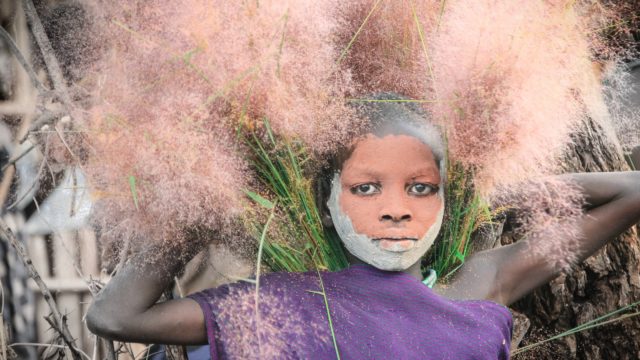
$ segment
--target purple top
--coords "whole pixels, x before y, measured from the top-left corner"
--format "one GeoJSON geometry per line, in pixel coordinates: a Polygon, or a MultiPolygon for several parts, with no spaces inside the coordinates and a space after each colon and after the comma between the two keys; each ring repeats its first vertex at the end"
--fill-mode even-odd
{"type": "Polygon", "coordinates": [[[257,319],[256,314],[255,284],[247,282],[229,284],[190,295],[202,307],[212,359],[258,358],[295,359],[336,359],[336,346],[342,359],[508,359],[512,325],[511,313],[506,307],[487,300],[454,301],[441,296],[407,273],[382,271],[368,265],[354,265],[347,269],[336,272],[320,272],[322,284],[317,272],[297,273],[271,273],[261,277],[257,319]],[[329,320],[322,290],[323,284],[331,316],[329,320]]]}

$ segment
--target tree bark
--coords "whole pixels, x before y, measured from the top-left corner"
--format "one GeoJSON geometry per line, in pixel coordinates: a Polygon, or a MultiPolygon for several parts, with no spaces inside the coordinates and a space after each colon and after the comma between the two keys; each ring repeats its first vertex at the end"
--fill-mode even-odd
{"type": "MultiPolygon", "coordinates": [[[[639,300],[640,296],[640,248],[636,231],[632,229],[611,242],[583,263],[575,267],[516,303],[513,308],[527,316],[531,322],[531,327],[521,346],[543,340],[639,300]]],[[[555,340],[516,356],[515,359],[640,359],[640,316],[633,317],[555,340]]],[[[575,134],[566,156],[566,170],[572,172],[599,172],[629,170],[615,137],[593,118],[584,120],[584,131],[575,134]]]]}

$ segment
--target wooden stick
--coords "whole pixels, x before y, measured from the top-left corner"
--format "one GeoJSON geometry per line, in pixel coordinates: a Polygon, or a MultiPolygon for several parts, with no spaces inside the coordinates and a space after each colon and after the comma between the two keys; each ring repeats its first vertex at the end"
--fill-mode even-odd
{"type": "Polygon", "coordinates": [[[0,169],[0,173],[2,173],[10,166],[12,166],[18,161],[25,156],[31,151],[35,148],[35,145],[31,145],[29,148],[20,154],[12,158],[0,169]]]}
{"type": "MultiPolygon", "coordinates": [[[[62,333],[61,329],[58,328],[54,320],[53,319],[52,321],[50,317],[45,317],[45,319],[50,325],[54,330],[61,334],[62,333]]],[[[68,344],[64,346],[60,346],[64,349],[65,353],[65,356],[68,358],[73,355],[70,354],[72,353],[69,348],[68,344]]],[[[78,349],[77,352],[80,357],[84,356],[87,360],[91,360],[91,359],[87,354],[82,351],[78,349]]],[[[52,347],[57,344],[51,344],[52,347]]]]}
{"type": "MultiPolygon", "coordinates": [[[[43,155],[43,160],[42,160],[37,173],[32,182],[31,186],[18,198],[14,201],[11,205],[7,206],[6,210],[10,210],[21,202],[25,198],[27,197],[30,192],[34,189],[36,185],[39,181],[46,162],[45,160],[48,155],[49,143],[47,135],[47,138],[43,155]]],[[[35,197],[35,192],[34,195],[35,197]]]]}
{"type": "Polygon", "coordinates": [[[9,46],[11,51],[19,63],[23,68],[28,75],[33,85],[37,89],[42,93],[46,93],[47,91],[44,86],[37,77],[35,72],[19,49],[17,45],[13,39],[7,31],[0,25],[0,37],[2,37],[9,46]]]}
{"type": "Polygon", "coordinates": [[[62,118],[65,114],[64,112],[51,112],[46,110],[33,122],[28,130],[20,140],[19,142],[20,144],[24,143],[32,132],[37,130],[41,128],[45,125],[55,123],[58,119],[62,118]]]}
{"type": "Polygon", "coordinates": [[[82,359],[80,353],[75,344],[75,341],[70,333],[61,313],[59,311],[51,293],[33,265],[32,261],[23,245],[15,236],[3,219],[0,219],[0,236],[12,245],[25,266],[31,278],[35,281],[44,297],[52,312],[53,320],[55,327],[60,333],[69,350],[70,355],[74,360],[78,360],[82,359]]]}
{"type": "Polygon", "coordinates": [[[23,6],[29,27],[41,51],[42,56],[52,82],[53,88],[57,93],[67,112],[70,114],[71,106],[71,99],[68,93],[67,87],[63,76],[62,71],[53,49],[42,24],[38,16],[34,5],[31,0],[23,0],[23,6]]]}

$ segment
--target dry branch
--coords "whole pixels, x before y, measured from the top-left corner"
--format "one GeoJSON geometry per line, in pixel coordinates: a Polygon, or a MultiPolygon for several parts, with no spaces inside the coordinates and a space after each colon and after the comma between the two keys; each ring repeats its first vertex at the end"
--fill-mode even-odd
{"type": "Polygon", "coordinates": [[[43,156],[43,160],[42,160],[37,173],[32,182],[31,186],[19,197],[14,201],[11,205],[7,206],[6,210],[10,210],[22,202],[22,200],[26,198],[30,192],[34,189],[40,178],[46,162],[46,158],[48,155],[49,145],[48,136],[46,141],[43,156]]]}
{"type": "Polygon", "coordinates": [[[45,110],[33,123],[25,134],[19,142],[21,144],[25,142],[31,132],[36,131],[46,125],[54,123],[59,119],[63,117],[66,114],[63,112],[52,112],[45,110]]]}
{"type": "Polygon", "coordinates": [[[12,158],[0,169],[0,173],[4,173],[4,171],[8,168],[13,165],[23,157],[25,156],[36,147],[33,145],[26,150],[20,154],[12,158]]]}
{"type": "Polygon", "coordinates": [[[31,0],[23,0],[23,5],[28,24],[41,52],[45,64],[47,69],[54,89],[57,93],[67,112],[70,113],[71,108],[71,101],[59,62],[56,57],[53,49],[42,24],[38,16],[35,8],[31,0]]]}
{"type": "MultiPolygon", "coordinates": [[[[51,320],[50,317],[45,317],[45,320],[49,323],[51,327],[59,333],[60,333],[61,335],[62,331],[56,324],[55,321],[51,320]]],[[[78,354],[84,356],[87,360],[91,360],[91,358],[85,353],[78,349],[78,354]]],[[[65,350],[65,353],[68,349],[68,347],[66,346],[61,347],[65,350]]],[[[69,356],[67,353],[67,357],[69,356]]]]}
{"type": "Polygon", "coordinates": [[[68,348],[68,352],[71,358],[75,360],[81,360],[80,352],[75,344],[75,340],[70,333],[61,313],[58,309],[51,293],[46,285],[33,265],[32,261],[22,243],[19,242],[4,220],[0,219],[0,236],[12,245],[27,269],[30,277],[35,281],[44,297],[52,312],[54,326],[59,332],[68,348]]]}
{"type": "Polygon", "coordinates": [[[43,85],[37,77],[33,69],[27,61],[10,35],[1,25],[0,28],[0,35],[5,41],[8,44],[11,51],[30,78],[33,85],[36,88],[42,93],[44,93],[47,91],[43,85]]]}

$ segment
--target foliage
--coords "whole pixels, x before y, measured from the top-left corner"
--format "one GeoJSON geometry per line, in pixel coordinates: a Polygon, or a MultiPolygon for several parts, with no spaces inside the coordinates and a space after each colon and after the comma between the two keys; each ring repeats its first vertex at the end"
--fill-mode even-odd
{"type": "MultiPolygon", "coordinates": [[[[273,236],[264,240],[264,260],[273,271],[306,271],[317,268],[333,271],[347,267],[346,257],[338,239],[323,229],[312,188],[312,182],[308,179],[303,165],[310,160],[307,150],[300,142],[282,137],[276,138],[273,133],[267,118],[263,122],[263,134],[259,134],[257,130],[244,129],[239,131],[239,136],[251,153],[250,162],[266,193],[261,195],[258,191],[245,191],[251,199],[264,208],[277,207],[276,218],[271,226],[273,236]]],[[[259,216],[248,220],[249,226],[258,239],[261,227],[259,216]]]]}
{"type": "Polygon", "coordinates": [[[465,167],[461,163],[447,161],[447,183],[445,189],[445,217],[439,240],[434,245],[432,249],[427,255],[427,265],[435,270],[443,281],[464,264],[465,259],[469,254],[474,232],[481,224],[490,222],[492,217],[488,203],[481,198],[473,185],[473,171],[465,167]]]}

